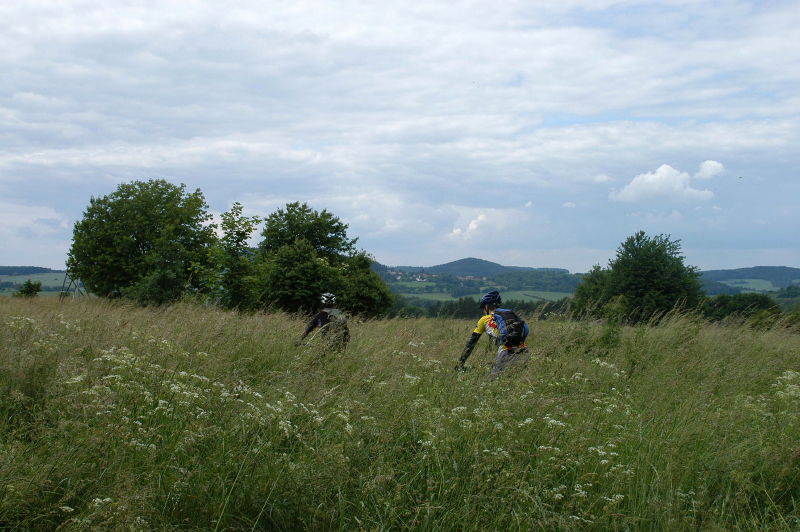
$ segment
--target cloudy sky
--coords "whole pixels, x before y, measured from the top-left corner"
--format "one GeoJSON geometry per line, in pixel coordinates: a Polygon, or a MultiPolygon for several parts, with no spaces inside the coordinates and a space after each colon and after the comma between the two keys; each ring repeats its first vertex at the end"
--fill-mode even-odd
{"type": "Polygon", "coordinates": [[[800,179],[800,5],[797,1],[597,0],[321,1],[165,1],[28,0],[0,3],[0,264],[63,267],[74,224],[93,197],[108,194],[121,182],[158,177],[203,190],[212,212],[223,212],[238,200],[249,214],[267,214],[297,199],[334,213],[348,223],[360,246],[388,265],[432,265],[470,256],[516,265],[562,267],[579,272],[607,262],[623,239],[639,230],[680,238],[688,263],[706,269],[767,265],[800,266],[800,179]]]}

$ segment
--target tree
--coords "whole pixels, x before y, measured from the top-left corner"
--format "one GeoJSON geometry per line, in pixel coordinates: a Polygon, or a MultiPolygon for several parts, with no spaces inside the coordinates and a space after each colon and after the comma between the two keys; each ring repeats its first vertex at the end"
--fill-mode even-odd
{"type": "Polygon", "coordinates": [[[726,317],[734,314],[742,317],[749,317],[761,311],[766,311],[769,313],[779,313],[780,310],[776,302],[769,296],[765,294],[753,293],[742,293],[732,295],[724,294],[713,297],[706,297],[701,305],[701,309],[705,317],[711,320],[720,320],[726,317]]]}
{"type": "Polygon", "coordinates": [[[595,265],[588,273],[584,275],[581,283],[577,288],[571,304],[571,310],[577,316],[596,316],[601,314],[599,307],[603,306],[611,299],[609,286],[610,270],[601,268],[600,265],[595,265]]]}
{"type": "Polygon", "coordinates": [[[13,297],[27,298],[31,298],[36,297],[41,290],[42,289],[42,285],[41,281],[32,281],[28,278],[20,287],[17,291],[13,293],[13,297]]]}
{"type": "Polygon", "coordinates": [[[258,300],[261,307],[275,307],[291,312],[314,309],[318,304],[318,298],[323,292],[336,291],[340,283],[335,271],[325,258],[319,256],[313,246],[305,240],[299,240],[290,245],[285,245],[271,253],[266,260],[259,261],[257,283],[259,295],[258,300]]]}
{"type": "Polygon", "coordinates": [[[679,240],[671,240],[669,235],[660,235],[650,238],[642,230],[623,242],[618,249],[615,258],[610,261],[607,270],[597,266],[585,276],[582,284],[576,292],[573,307],[576,311],[596,315],[603,315],[605,306],[615,297],[613,313],[618,317],[622,311],[633,321],[645,320],[671,310],[678,304],[693,309],[701,300],[703,293],[697,268],[684,265],[679,240]]]}
{"type": "Polygon", "coordinates": [[[304,240],[310,244],[319,256],[334,262],[354,252],[357,239],[348,239],[347,234],[348,226],[327,210],[315,211],[305,203],[294,202],[286,205],[285,209],[281,209],[269,215],[265,221],[265,226],[262,232],[263,240],[258,246],[260,251],[265,254],[272,253],[287,245],[292,245],[299,240],[304,240]]]}
{"type": "Polygon", "coordinates": [[[337,293],[339,306],[349,312],[370,316],[385,313],[392,304],[393,297],[387,285],[372,269],[372,259],[364,252],[355,250],[356,239],[347,237],[347,225],[327,210],[317,212],[304,203],[294,202],[268,216],[262,233],[264,240],[259,244],[254,288],[259,306],[275,306],[291,312],[315,309],[319,304],[318,297],[325,292],[337,293]]]}
{"type": "Polygon", "coordinates": [[[220,227],[222,234],[208,249],[208,262],[206,266],[194,265],[195,272],[209,301],[227,308],[249,309],[254,307],[256,297],[254,293],[253,276],[255,272],[255,252],[248,244],[248,240],[261,220],[258,216],[247,217],[242,214],[243,206],[236,201],[229,211],[222,214],[220,227]]]}
{"type": "Polygon", "coordinates": [[[192,264],[206,265],[208,261],[207,249],[215,241],[214,228],[206,223],[210,218],[204,198],[199,189],[192,193],[187,193],[183,184],[176,186],[164,180],[150,180],[121,184],[109,195],[91,199],[82,219],[75,224],[67,265],[74,277],[81,279],[88,290],[98,295],[108,297],[130,297],[146,304],[165,303],[179,298],[187,286],[201,287],[190,275],[192,264]]]}
{"type": "Polygon", "coordinates": [[[353,313],[369,316],[379,315],[387,311],[393,303],[394,297],[390,289],[380,276],[371,268],[373,261],[371,257],[364,252],[358,252],[348,257],[341,271],[341,280],[339,285],[340,301],[341,307],[353,313]]]}

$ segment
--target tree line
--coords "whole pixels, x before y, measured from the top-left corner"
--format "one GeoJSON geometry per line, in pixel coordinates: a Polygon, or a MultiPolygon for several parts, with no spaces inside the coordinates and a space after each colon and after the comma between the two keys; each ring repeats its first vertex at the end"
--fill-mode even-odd
{"type": "Polygon", "coordinates": [[[201,190],[188,192],[183,184],[178,186],[159,179],[121,184],[109,195],[91,199],[82,219],[75,223],[67,264],[70,274],[82,281],[89,292],[107,298],[126,298],[145,305],[159,305],[189,298],[231,309],[254,310],[273,308],[293,312],[310,310],[318,306],[318,296],[324,292],[336,292],[341,307],[350,312],[370,316],[384,313],[392,303],[392,293],[371,267],[372,259],[365,251],[356,248],[357,239],[348,237],[346,224],[327,210],[316,211],[303,202],[290,203],[265,218],[243,215],[243,205],[236,203],[214,224],[201,190]],[[261,239],[254,247],[248,242],[260,227],[261,239]]]}
{"type": "MultiPolygon", "coordinates": [[[[637,323],[656,320],[675,309],[694,312],[711,321],[722,320],[730,316],[755,319],[760,323],[770,323],[780,318],[783,313],[776,301],[766,294],[748,293],[724,294],[710,297],[706,294],[697,267],[685,265],[679,240],[674,240],[668,235],[649,236],[641,231],[625,240],[618,248],[615,256],[605,268],[597,265],[584,276],[573,297],[551,302],[505,301],[503,305],[525,314],[543,319],[556,316],[578,319],[599,319],[612,323],[637,323]]],[[[480,314],[477,300],[466,297],[455,301],[431,302],[407,298],[398,298],[390,311],[395,315],[468,318],[477,318],[480,314]]],[[[789,298],[800,296],[800,286],[790,286],[778,292],[778,297],[789,298]]],[[[789,315],[790,321],[800,322],[800,307],[789,315]]]]}
{"type": "MultiPolygon", "coordinates": [[[[327,210],[317,211],[304,203],[292,202],[263,218],[243,215],[243,206],[237,202],[214,223],[201,190],[190,191],[161,179],[120,184],[112,194],[91,199],[80,221],[76,222],[67,261],[69,273],[82,281],[89,292],[108,298],[127,298],[145,305],[160,305],[187,298],[231,309],[248,311],[275,308],[292,312],[313,310],[322,292],[335,292],[343,310],[366,316],[447,316],[470,319],[478,315],[477,302],[467,296],[454,301],[423,304],[417,300],[394,296],[376,270],[371,255],[356,247],[357,239],[348,236],[348,226],[327,210]],[[257,231],[261,238],[254,246],[249,243],[257,231]]],[[[557,302],[506,301],[506,305],[541,317],[556,315],[634,323],[655,319],[676,308],[698,311],[710,319],[721,319],[731,314],[751,314],[762,311],[775,316],[781,314],[773,299],[760,294],[725,294],[712,298],[706,297],[697,268],[685,265],[679,242],[668,235],[647,236],[642,230],[624,241],[606,269],[597,265],[581,279],[557,271],[544,276],[549,288],[575,287],[574,297],[557,302]]],[[[508,286],[529,282],[525,272],[510,272],[498,279],[508,286]]]]}

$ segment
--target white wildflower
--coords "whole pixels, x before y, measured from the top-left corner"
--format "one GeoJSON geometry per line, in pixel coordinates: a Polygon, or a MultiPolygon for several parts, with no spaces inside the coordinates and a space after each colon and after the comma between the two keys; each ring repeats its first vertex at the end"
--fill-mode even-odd
{"type": "Polygon", "coordinates": [[[96,498],[92,500],[92,504],[93,506],[98,507],[104,504],[107,504],[112,502],[111,498],[96,498]]]}
{"type": "Polygon", "coordinates": [[[567,425],[563,422],[555,419],[549,416],[550,415],[545,415],[543,419],[547,424],[551,426],[564,427],[567,425]]]}

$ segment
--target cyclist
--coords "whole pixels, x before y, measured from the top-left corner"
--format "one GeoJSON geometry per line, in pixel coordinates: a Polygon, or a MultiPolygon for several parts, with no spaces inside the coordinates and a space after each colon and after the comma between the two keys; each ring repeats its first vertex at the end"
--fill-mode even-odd
{"type": "Polygon", "coordinates": [[[527,359],[529,354],[525,341],[529,332],[528,325],[511,310],[499,308],[502,303],[501,295],[495,290],[484,295],[479,302],[484,314],[479,320],[461,355],[456,370],[463,370],[465,362],[471,354],[484,331],[490,336],[498,347],[497,353],[492,370],[492,375],[497,375],[509,367],[527,359]]]}
{"type": "Polygon", "coordinates": [[[347,318],[340,310],[336,308],[336,296],[329,291],[321,295],[320,300],[323,306],[322,310],[315,315],[308,324],[299,341],[298,344],[302,342],[314,329],[319,328],[328,345],[336,350],[344,350],[349,342],[350,336],[347,324],[347,318]]]}

